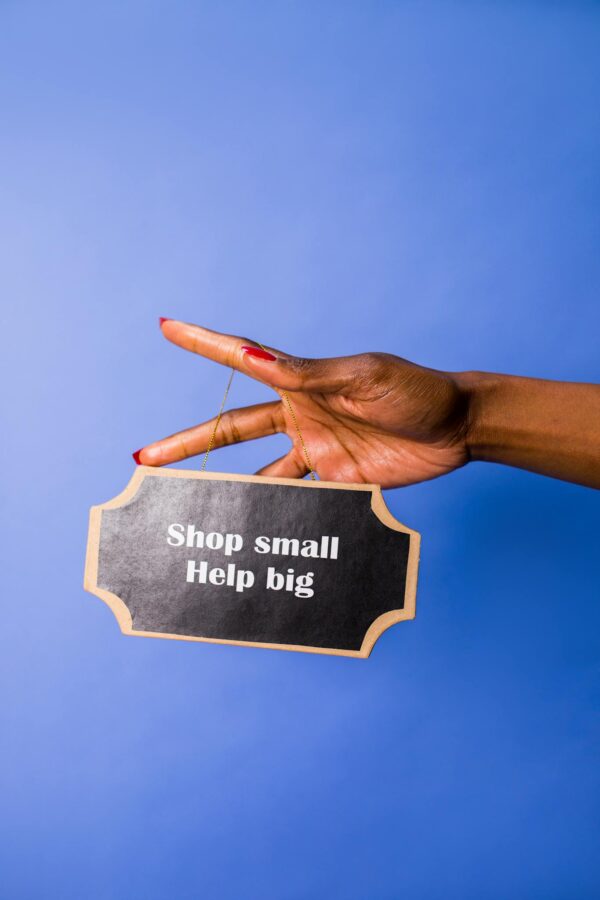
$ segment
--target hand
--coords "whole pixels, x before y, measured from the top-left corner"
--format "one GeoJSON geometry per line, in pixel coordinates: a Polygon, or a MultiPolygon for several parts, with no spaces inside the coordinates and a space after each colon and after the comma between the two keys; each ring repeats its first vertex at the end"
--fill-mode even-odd
{"type": "MultiPolygon", "coordinates": [[[[238,370],[273,388],[279,396],[288,391],[313,467],[322,480],[355,483],[376,483],[387,489],[431,479],[458,468],[469,460],[466,442],[468,397],[450,374],[420,366],[387,353],[369,353],[330,359],[302,359],[268,347],[266,356],[256,342],[170,319],[161,319],[161,331],[166,338],[181,347],[238,370]]],[[[287,433],[293,444],[288,453],[260,469],[257,474],[301,479],[310,470],[286,401],[278,400],[224,412],[215,436],[214,448],[277,433],[287,433]]],[[[137,463],[157,467],[206,452],[215,418],[146,446],[134,454],[137,463]]]]}

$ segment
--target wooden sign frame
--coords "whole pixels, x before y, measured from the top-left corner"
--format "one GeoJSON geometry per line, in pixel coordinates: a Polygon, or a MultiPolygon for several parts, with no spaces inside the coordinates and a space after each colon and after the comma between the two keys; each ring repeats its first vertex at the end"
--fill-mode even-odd
{"type": "Polygon", "coordinates": [[[367,658],[376,642],[383,632],[398,622],[415,618],[417,576],[420,551],[420,534],[396,520],[385,504],[380,486],[375,484],[349,484],[337,482],[317,481],[167,468],[159,468],[140,465],[136,469],[125,489],[114,498],[102,504],[91,507],[84,576],[84,590],[98,597],[108,605],[118,622],[121,632],[126,635],[263,648],[362,658],[367,658]],[[389,528],[409,535],[410,539],[403,608],[386,612],[373,621],[365,634],[360,650],[353,650],[233,640],[134,630],[130,610],[117,595],[101,587],[97,584],[102,511],[121,507],[131,500],[145,477],[200,479],[250,482],[288,485],[303,490],[333,489],[371,492],[371,508],[379,520],[389,528]]]}

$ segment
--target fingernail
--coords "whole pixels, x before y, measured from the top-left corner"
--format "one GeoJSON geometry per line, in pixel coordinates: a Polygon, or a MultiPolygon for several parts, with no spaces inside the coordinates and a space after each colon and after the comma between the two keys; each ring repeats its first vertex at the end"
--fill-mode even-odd
{"type": "Polygon", "coordinates": [[[140,459],[140,455],[141,451],[144,448],[141,448],[133,453],[132,452],[132,456],[136,464],[137,465],[141,465],[140,459]]]}
{"type": "Polygon", "coordinates": [[[172,320],[170,318],[160,317],[159,318],[159,327],[162,327],[163,323],[170,321],[172,320]]]}
{"type": "Polygon", "coordinates": [[[244,346],[241,348],[247,355],[255,357],[259,359],[270,361],[274,361],[278,358],[276,356],[260,348],[248,346],[244,346]]]}

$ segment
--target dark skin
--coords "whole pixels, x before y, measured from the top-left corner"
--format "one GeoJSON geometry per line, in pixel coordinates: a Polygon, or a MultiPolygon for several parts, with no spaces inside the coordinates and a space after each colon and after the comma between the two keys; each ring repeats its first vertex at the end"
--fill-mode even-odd
{"type": "MultiPolygon", "coordinates": [[[[305,455],[282,392],[288,391],[314,468],[322,480],[352,483],[375,483],[389,489],[428,480],[455,470],[472,460],[486,460],[510,465],[600,489],[600,385],[558,382],[479,372],[450,373],[424,367],[387,353],[368,353],[329,359],[302,359],[253,341],[170,319],[161,319],[161,333],[176,345],[240,371],[269,386],[280,396],[278,400],[224,412],[212,446],[217,447],[278,433],[286,433],[293,443],[288,453],[260,469],[257,474],[300,479],[309,472],[305,455]]],[[[215,423],[214,419],[145,446],[133,456],[143,465],[160,466],[204,453],[215,423]]]]}

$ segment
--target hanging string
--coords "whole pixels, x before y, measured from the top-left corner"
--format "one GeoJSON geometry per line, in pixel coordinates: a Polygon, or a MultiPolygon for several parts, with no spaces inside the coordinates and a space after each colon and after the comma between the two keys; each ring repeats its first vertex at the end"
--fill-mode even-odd
{"type": "MultiPolygon", "coordinates": [[[[316,481],[316,475],[293,407],[287,391],[282,390],[281,393],[282,398],[286,404],[299,439],[303,453],[309,472],[311,480],[316,481]]],[[[221,404],[209,441],[201,467],[202,472],[205,469],[209,453],[213,446],[217,430],[219,426],[232,381],[235,370],[232,368],[221,404]]],[[[267,352],[265,347],[256,340],[259,347],[267,352]]]]}
{"type": "Polygon", "coordinates": [[[207,447],[201,467],[201,472],[205,469],[209,453],[213,446],[215,437],[223,412],[233,378],[235,370],[232,368],[221,404],[207,447]]]}

